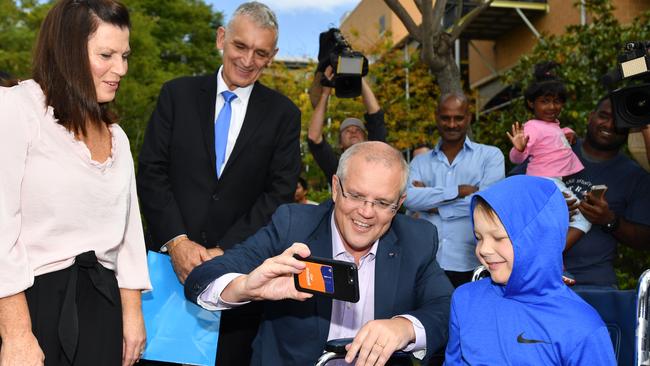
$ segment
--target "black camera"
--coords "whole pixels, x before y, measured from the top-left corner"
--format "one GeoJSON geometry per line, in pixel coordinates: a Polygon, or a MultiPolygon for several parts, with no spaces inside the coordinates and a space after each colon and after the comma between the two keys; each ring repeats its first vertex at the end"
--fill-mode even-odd
{"type": "Polygon", "coordinates": [[[333,79],[329,80],[324,77],[321,81],[321,85],[335,88],[335,95],[340,98],[353,98],[361,95],[361,78],[368,74],[368,60],[362,53],[353,50],[349,44],[345,39],[339,29],[332,28],[327,31],[320,34],[319,41],[319,51],[318,58],[319,62],[317,71],[324,72],[327,66],[332,66],[334,73],[333,79]]]}
{"type": "Polygon", "coordinates": [[[648,53],[650,48],[650,41],[643,41],[641,42],[630,42],[625,45],[623,53],[619,54],[617,68],[609,72],[603,79],[603,83],[607,86],[611,85],[622,80],[629,79],[628,85],[619,88],[611,92],[610,96],[614,121],[617,128],[631,128],[640,127],[650,124],[650,72],[650,57],[648,53]]]}

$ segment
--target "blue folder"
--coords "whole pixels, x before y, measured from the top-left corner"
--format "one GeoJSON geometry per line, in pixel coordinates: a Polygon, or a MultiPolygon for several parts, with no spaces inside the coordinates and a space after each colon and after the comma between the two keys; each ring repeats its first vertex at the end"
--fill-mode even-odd
{"type": "Polygon", "coordinates": [[[172,266],[169,256],[149,251],[147,255],[150,277],[154,290],[142,295],[144,320],[147,333],[147,345],[142,359],[196,365],[213,366],[215,362],[220,318],[220,312],[210,312],[186,300],[183,291],[183,287],[178,280],[172,266]]]}

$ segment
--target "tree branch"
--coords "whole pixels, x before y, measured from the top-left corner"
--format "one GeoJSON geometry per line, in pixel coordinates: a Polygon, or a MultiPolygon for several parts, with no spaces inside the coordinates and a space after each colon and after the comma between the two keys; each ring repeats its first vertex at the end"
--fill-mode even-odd
{"type": "Polygon", "coordinates": [[[422,35],[418,26],[411,17],[405,9],[399,2],[399,0],[383,0],[386,4],[397,16],[402,22],[411,36],[412,37],[419,42],[422,43],[422,35]]]}
{"type": "Polygon", "coordinates": [[[417,7],[421,14],[422,12],[423,14],[422,1],[423,0],[414,0],[415,3],[417,7]]]}
{"type": "MultiPolygon", "coordinates": [[[[442,29],[443,18],[445,13],[447,0],[436,0],[434,5],[431,5],[431,0],[427,0],[427,8],[432,9],[432,11],[430,14],[432,27],[430,28],[432,32],[431,34],[438,34],[442,29]]],[[[424,19],[424,13],[423,16],[424,19]]]]}
{"type": "MultiPolygon", "coordinates": [[[[423,11],[422,14],[422,21],[421,28],[422,38],[420,42],[422,46],[421,53],[424,61],[431,66],[431,64],[435,58],[434,47],[434,37],[438,34],[434,32],[435,26],[433,22],[433,7],[432,0],[422,0],[421,3],[423,11]]],[[[444,3],[446,0],[440,0],[444,3]]]]}
{"type": "Polygon", "coordinates": [[[486,9],[487,9],[494,0],[484,0],[482,3],[473,9],[466,15],[462,18],[458,19],[452,26],[450,31],[451,41],[455,41],[462,33],[473,21],[476,18],[486,9]]]}

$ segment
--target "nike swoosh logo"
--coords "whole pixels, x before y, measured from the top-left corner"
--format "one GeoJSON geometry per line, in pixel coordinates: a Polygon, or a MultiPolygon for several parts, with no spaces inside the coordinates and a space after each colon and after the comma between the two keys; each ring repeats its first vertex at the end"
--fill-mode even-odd
{"type": "Polygon", "coordinates": [[[542,343],[549,344],[551,343],[542,340],[528,339],[524,338],[523,336],[524,332],[523,332],[519,334],[517,338],[517,342],[523,344],[533,344],[542,343]]]}

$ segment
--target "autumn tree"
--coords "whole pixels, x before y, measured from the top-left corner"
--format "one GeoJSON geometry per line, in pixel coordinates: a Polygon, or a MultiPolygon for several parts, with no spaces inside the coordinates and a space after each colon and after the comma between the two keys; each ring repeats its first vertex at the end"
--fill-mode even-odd
{"type": "MultiPolygon", "coordinates": [[[[166,81],[184,75],[193,75],[214,72],[221,59],[220,55],[215,47],[216,27],[222,23],[222,16],[202,0],[167,0],[163,2],[155,0],[123,0],[124,4],[129,8],[132,26],[130,40],[132,52],[129,58],[129,72],[120,84],[120,90],[117,95],[116,108],[120,117],[120,123],[129,136],[133,153],[137,156],[149,117],[154,108],[161,85],[166,81]]],[[[40,25],[53,2],[44,2],[36,0],[0,0],[0,65],[0,70],[7,72],[21,79],[29,79],[31,72],[31,54],[40,25]]]]}
{"type": "MultiPolygon", "coordinates": [[[[592,20],[589,24],[568,26],[565,34],[557,36],[543,35],[544,42],[540,42],[529,54],[522,56],[517,65],[505,75],[504,82],[521,90],[525,89],[533,79],[532,71],[535,64],[542,61],[554,61],[560,64],[558,75],[564,82],[570,95],[560,117],[562,124],[573,128],[579,136],[584,136],[589,115],[598,100],[608,92],[600,82],[600,78],[617,65],[617,57],[622,51],[625,44],[631,41],[650,40],[650,12],[641,14],[629,24],[621,24],[613,14],[614,8],[609,0],[591,0],[585,3],[592,20]]],[[[482,117],[473,129],[476,137],[481,141],[487,141],[498,146],[507,154],[511,146],[505,133],[515,120],[524,121],[530,118],[529,113],[525,107],[523,97],[514,99],[509,107],[482,117]]],[[[642,252],[620,245],[618,249],[618,257],[615,265],[620,287],[625,289],[634,288],[639,275],[645,270],[650,262],[650,255],[646,252],[642,252]]],[[[616,86],[624,86],[624,82],[616,86]]]]}
{"type": "Polygon", "coordinates": [[[476,6],[467,14],[461,18],[457,19],[449,29],[444,29],[443,23],[447,2],[446,0],[414,0],[422,20],[418,25],[402,5],[400,0],[383,0],[386,4],[398,17],[404,25],[409,33],[411,38],[420,44],[420,59],[436,77],[441,93],[462,92],[462,87],[460,77],[460,72],[455,62],[453,54],[453,44],[460,36],[467,26],[491,4],[493,0],[478,0],[476,6]]]}

